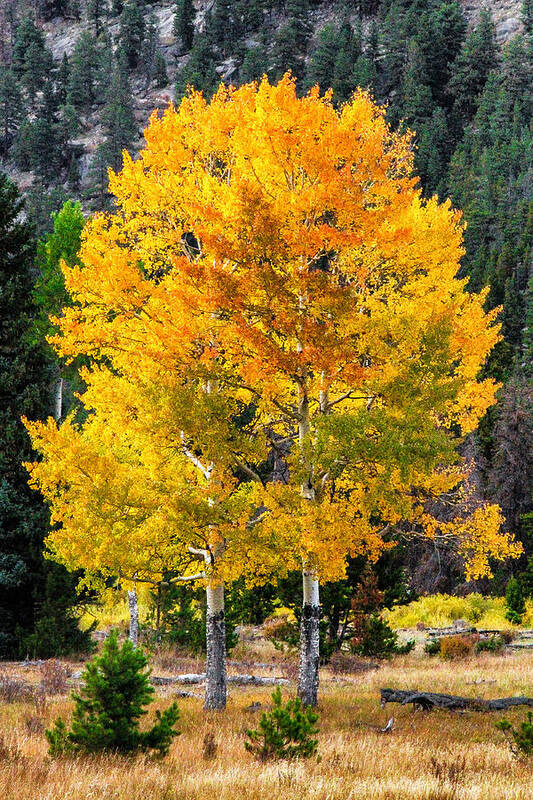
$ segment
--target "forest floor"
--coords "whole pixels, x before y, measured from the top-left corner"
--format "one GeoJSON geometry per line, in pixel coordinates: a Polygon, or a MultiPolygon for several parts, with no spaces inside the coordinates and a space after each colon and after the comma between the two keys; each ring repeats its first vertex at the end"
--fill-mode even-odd
{"type": "MultiPolygon", "coordinates": [[[[168,757],[161,761],[143,756],[132,759],[117,756],[49,759],[44,731],[59,714],[67,718],[73,706],[66,689],[37,703],[14,692],[10,702],[0,701],[0,789],[2,800],[264,800],[503,800],[524,800],[532,796],[533,762],[513,758],[502,733],[494,727],[501,713],[413,712],[411,706],[388,705],[384,710],[379,705],[380,687],[421,689],[484,698],[533,694],[533,653],[512,652],[499,655],[482,654],[450,663],[416,653],[396,658],[374,670],[352,675],[334,675],[325,668],[321,671],[319,757],[291,763],[255,761],[243,746],[246,729],[257,725],[261,713],[248,710],[253,702],[269,707],[271,688],[231,688],[226,712],[207,713],[202,710],[202,687],[193,687],[195,697],[179,698],[181,735],[175,739],[168,757]],[[216,757],[206,761],[203,752],[204,737],[212,731],[216,744],[216,757]],[[378,731],[394,715],[393,732],[384,735],[378,731]]],[[[37,684],[42,677],[39,665],[5,664],[0,670],[2,680],[37,684]]],[[[175,661],[168,653],[153,660],[153,674],[160,675],[198,671],[199,662],[175,661]]],[[[290,675],[290,669],[275,658],[270,667],[256,667],[250,662],[231,663],[230,671],[269,675],[290,675]]],[[[154,708],[165,708],[173,694],[173,688],[158,689],[154,708]]],[[[525,718],[527,709],[518,708],[505,715],[516,725],[525,718]]],[[[68,668],[78,671],[84,665],[71,663],[68,668]]],[[[284,688],[284,694],[294,693],[294,685],[284,688]]]]}

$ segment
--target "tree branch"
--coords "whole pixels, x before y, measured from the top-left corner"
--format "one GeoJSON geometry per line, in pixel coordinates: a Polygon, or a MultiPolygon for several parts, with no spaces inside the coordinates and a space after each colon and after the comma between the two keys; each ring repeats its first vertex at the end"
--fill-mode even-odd
{"type": "Polygon", "coordinates": [[[251,478],[251,479],[264,485],[264,483],[259,475],[250,467],[244,462],[240,459],[233,453],[235,460],[236,466],[240,469],[251,478]]]}

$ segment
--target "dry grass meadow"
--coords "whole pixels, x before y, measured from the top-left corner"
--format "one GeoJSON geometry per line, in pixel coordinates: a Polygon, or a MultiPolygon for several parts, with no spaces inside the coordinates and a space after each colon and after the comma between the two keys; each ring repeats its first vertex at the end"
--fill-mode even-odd
{"type": "MultiPolygon", "coordinates": [[[[104,757],[50,760],[43,731],[59,714],[67,716],[72,706],[68,694],[50,697],[40,706],[29,700],[2,701],[0,708],[0,797],[5,800],[326,800],[524,800],[533,796],[533,759],[522,761],[512,757],[501,733],[493,727],[500,713],[413,712],[411,707],[379,706],[379,687],[418,688],[489,698],[503,695],[533,694],[533,655],[519,652],[502,655],[483,655],[450,664],[416,654],[400,657],[374,671],[355,676],[337,677],[322,671],[320,711],[319,759],[290,763],[261,763],[254,760],[243,748],[244,730],[258,721],[258,714],[245,710],[255,700],[267,705],[270,698],[270,689],[231,689],[227,712],[208,715],[202,711],[201,689],[196,690],[197,697],[180,699],[181,731],[166,759],[104,757]],[[215,758],[205,759],[203,752],[204,735],[213,732],[217,746],[215,758]],[[392,734],[382,735],[371,726],[384,724],[391,715],[396,719],[392,734]]],[[[3,667],[27,681],[39,681],[38,669],[14,665],[3,667]]],[[[506,715],[515,723],[524,718],[527,710],[522,708],[506,715]]],[[[172,690],[158,693],[157,705],[164,706],[172,695],[172,690]]],[[[156,674],[163,674],[162,663],[156,664],[156,674]]]]}

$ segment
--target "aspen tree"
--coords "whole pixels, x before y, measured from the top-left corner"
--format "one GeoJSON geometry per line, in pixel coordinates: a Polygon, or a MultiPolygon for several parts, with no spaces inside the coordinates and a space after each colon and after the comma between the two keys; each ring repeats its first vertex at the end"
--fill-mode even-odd
{"type": "Polygon", "coordinates": [[[454,539],[472,578],[489,573],[489,559],[516,556],[520,548],[502,529],[499,508],[479,503],[444,522],[431,514],[431,501],[461,485],[467,472],[456,451],[462,435],[473,430],[494,399],[497,384],[478,375],[499,334],[494,314],[484,312],[485,293],[471,294],[457,274],[463,249],[461,215],[447,203],[423,199],[412,171],[412,135],[391,132],[382,109],[360,90],[339,111],[315,89],[300,99],[288,75],[273,87],[265,80],[235,89],[220,88],[210,103],[193,90],[179,106],[151,119],[138,161],[125,154],[123,170],[109,177],[117,211],[96,217],[86,228],[80,267],[65,268],[66,285],[76,304],[61,317],[56,345],[62,356],[88,355],[108,360],[123,376],[140,375],[156,389],[172,376],[176,386],[195,386],[193,412],[181,414],[194,458],[248,474],[259,515],[252,518],[254,535],[276,545],[286,567],[299,563],[303,571],[304,593],[299,694],[306,705],[315,705],[318,691],[319,580],[334,580],[344,574],[347,553],[376,558],[400,527],[416,535],[454,539]],[[288,482],[264,486],[252,465],[280,441],[290,446],[288,482]],[[222,406],[229,402],[255,408],[254,422],[237,443],[222,406]],[[216,380],[217,391],[208,396],[200,388],[216,380]]]}

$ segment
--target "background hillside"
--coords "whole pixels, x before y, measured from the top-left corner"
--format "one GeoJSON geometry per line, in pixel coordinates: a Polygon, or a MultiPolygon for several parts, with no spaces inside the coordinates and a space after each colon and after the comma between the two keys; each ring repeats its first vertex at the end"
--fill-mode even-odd
{"type": "MultiPolygon", "coordinates": [[[[291,69],[303,91],[318,83],[322,90],[332,87],[334,103],[343,103],[358,85],[369,90],[387,107],[392,126],[408,126],[417,132],[415,164],[425,194],[448,198],[463,211],[468,225],[463,270],[473,289],[490,286],[487,305],[500,307],[504,338],[493,354],[486,370],[503,383],[498,406],[489,412],[478,434],[464,445],[473,464],[477,492],[501,503],[509,526],[525,544],[526,556],[533,550],[533,4],[533,0],[443,2],[439,0],[354,0],[350,2],[307,0],[184,0],[153,4],[139,0],[0,0],[0,169],[9,173],[26,195],[27,216],[42,237],[53,228],[51,216],[69,198],[81,200],[85,214],[108,206],[107,167],[120,168],[123,148],[135,154],[142,145],[142,131],[151,113],[182,97],[189,83],[210,95],[221,80],[237,84],[267,75],[274,81],[291,69]]],[[[403,554],[414,590],[455,591],[461,582],[459,565],[445,552],[410,549],[403,554]]],[[[504,585],[508,572],[497,574],[495,587],[504,585]]],[[[523,570],[524,560],[511,568],[523,570]]]]}

